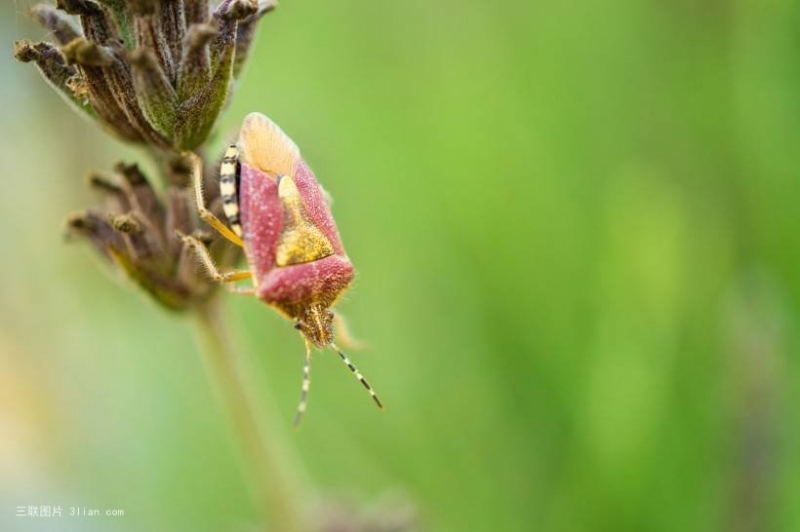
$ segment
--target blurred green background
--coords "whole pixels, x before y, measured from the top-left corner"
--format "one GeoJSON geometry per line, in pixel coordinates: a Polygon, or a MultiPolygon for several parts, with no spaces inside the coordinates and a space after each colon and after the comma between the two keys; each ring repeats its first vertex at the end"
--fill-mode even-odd
{"type": "MultiPolygon", "coordinates": [[[[267,113],[292,136],[334,199],[334,215],[360,278],[341,308],[356,333],[371,345],[352,356],[380,393],[388,409],[380,414],[333,355],[316,355],[310,410],[302,429],[287,436],[322,491],[347,505],[373,507],[388,497],[414,501],[421,531],[800,531],[798,315],[800,279],[800,4],[789,0],[551,2],[375,1],[285,2],[264,21],[251,62],[219,127],[218,148],[233,135],[246,112],[267,113]]],[[[144,157],[108,138],[65,106],[34,69],[11,60],[13,40],[44,37],[26,18],[27,0],[0,6],[0,76],[3,189],[0,200],[0,508],[0,530],[213,531],[252,530],[254,516],[227,426],[208,385],[189,321],[162,311],[105,268],[85,243],[64,244],[61,225],[65,215],[96,202],[81,180],[88,171],[144,157]],[[27,519],[13,517],[18,505],[52,505],[125,509],[125,518],[27,519]]],[[[288,433],[300,385],[303,345],[290,325],[256,300],[225,297],[239,346],[252,361],[262,400],[274,402],[288,433]]]]}

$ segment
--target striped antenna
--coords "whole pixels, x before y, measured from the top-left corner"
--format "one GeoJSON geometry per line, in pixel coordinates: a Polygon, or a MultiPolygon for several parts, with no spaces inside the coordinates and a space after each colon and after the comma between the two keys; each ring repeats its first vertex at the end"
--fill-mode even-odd
{"type": "Polygon", "coordinates": [[[350,360],[335,344],[331,344],[331,346],[339,355],[348,368],[367,390],[376,404],[381,409],[385,408],[373,389],[368,382],[350,360]]]}
{"type": "Polygon", "coordinates": [[[306,349],[306,354],[303,372],[303,377],[300,400],[298,406],[297,413],[294,422],[294,428],[298,427],[307,408],[307,399],[310,386],[310,358],[311,350],[309,342],[305,339],[306,349]]]}

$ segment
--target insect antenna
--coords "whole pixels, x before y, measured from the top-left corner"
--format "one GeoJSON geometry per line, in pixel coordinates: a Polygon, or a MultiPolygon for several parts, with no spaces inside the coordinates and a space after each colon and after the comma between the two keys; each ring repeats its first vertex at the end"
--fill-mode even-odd
{"type": "Polygon", "coordinates": [[[311,350],[309,342],[306,339],[305,343],[306,347],[306,354],[303,371],[303,378],[300,399],[296,415],[293,425],[296,429],[300,424],[303,416],[307,408],[307,399],[310,386],[310,358],[311,350]]]}
{"type": "Polygon", "coordinates": [[[366,389],[370,394],[377,406],[382,410],[384,407],[374,390],[368,382],[350,360],[335,344],[331,344],[331,346],[339,355],[345,364],[366,389]]]}

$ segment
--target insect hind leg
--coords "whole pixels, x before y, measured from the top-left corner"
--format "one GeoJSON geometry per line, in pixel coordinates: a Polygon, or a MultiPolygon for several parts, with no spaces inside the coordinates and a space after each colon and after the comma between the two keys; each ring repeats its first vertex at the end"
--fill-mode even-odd
{"type": "Polygon", "coordinates": [[[194,237],[177,233],[177,236],[188,246],[194,250],[198,259],[202,263],[210,277],[214,280],[220,283],[227,283],[247,279],[252,277],[252,272],[244,270],[221,273],[218,269],[206,247],[201,241],[194,237]]]}

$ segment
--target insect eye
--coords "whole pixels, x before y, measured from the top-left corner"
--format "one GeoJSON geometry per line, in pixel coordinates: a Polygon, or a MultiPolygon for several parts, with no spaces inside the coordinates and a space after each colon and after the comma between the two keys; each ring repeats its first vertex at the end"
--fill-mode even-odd
{"type": "Polygon", "coordinates": [[[334,318],[334,312],[330,311],[328,311],[328,313],[327,313],[329,318],[332,319],[334,318]]]}
{"type": "Polygon", "coordinates": [[[302,322],[299,321],[295,323],[293,327],[297,330],[301,330],[302,328],[302,322]]]}

